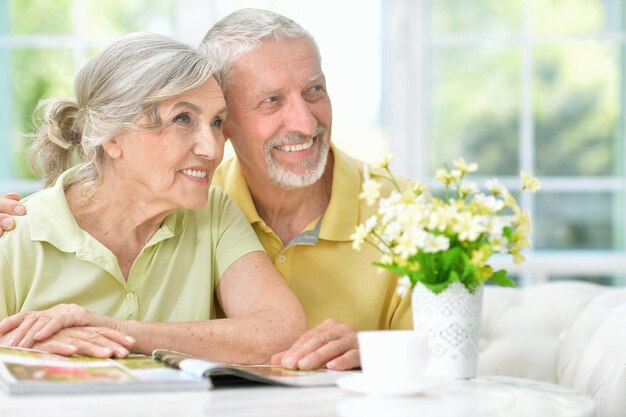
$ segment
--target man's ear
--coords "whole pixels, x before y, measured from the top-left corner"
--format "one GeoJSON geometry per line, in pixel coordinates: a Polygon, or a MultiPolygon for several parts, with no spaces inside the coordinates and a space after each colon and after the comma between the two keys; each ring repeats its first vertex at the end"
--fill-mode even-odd
{"type": "Polygon", "coordinates": [[[109,140],[102,145],[105,153],[112,159],[119,159],[122,157],[123,153],[121,145],[122,138],[123,134],[119,134],[114,136],[109,140]]]}
{"type": "Polygon", "coordinates": [[[224,123],[222,128],[222,132],[225,142],[227,142],[231,138],[228,120],[228,118],[227,118],[224,123]]]}

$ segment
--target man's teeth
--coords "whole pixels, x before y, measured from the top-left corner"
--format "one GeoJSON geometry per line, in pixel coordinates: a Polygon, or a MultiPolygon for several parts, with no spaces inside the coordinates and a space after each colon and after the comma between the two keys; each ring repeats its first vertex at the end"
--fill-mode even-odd
{"type": "Polygon", "coordinates": [[[181,172],[186,175],[199,178],[205,178],[207,175],[207,171],[199,170],[183,169],[181,172]]]}
{"type": "Polygon", "coordinates": [[[282,151],[291,152],[295,152],[304,150],[308,149],[313,145],[313,141],[311,140],[309,141],[301,144],[291,145],[287,145],[279,146],[278,148],[282,151]]]}

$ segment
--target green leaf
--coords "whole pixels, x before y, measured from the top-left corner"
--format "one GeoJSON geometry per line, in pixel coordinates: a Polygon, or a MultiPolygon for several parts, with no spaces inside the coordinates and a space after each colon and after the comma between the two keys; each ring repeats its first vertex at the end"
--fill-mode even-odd
{"type": "Polygon", "coordinates": [[[509,278],[507,276],[507,271],[502,269],[494,273],[490,279],[494,281],[497,284],[501,286],[508,287],[513,287],[515,286],[515,282],[509,278]]]}

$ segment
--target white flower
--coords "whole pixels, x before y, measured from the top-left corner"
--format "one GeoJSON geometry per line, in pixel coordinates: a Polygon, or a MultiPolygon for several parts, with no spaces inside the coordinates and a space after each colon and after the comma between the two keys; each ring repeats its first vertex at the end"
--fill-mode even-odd
{"type": "Polygon", "coordinates": [[[459,185],[459,192],[460,192],[462,196],[467,196],[473,194],[475,194],[479,192],[479,188],[478,187],[475,183],[466,181],[461,181],[459,185]]]}
{"type": "Polygon", "coordinates": [[[531,173],[527,171],[521,171],[520,173],[522,180],[522,189],[527,189],[534,193],[535,192],[540,189],[541,189],[541,185],[537,179],[533,177],[531,173]]]}
{"type": "Polygon", "coordinates": [[[358,198],[365,199],[368,206],[374,205],[376,201],[380,198],[380,192],[381,184],[377,181],[370,179],[364,181],[362,188],[362,191],[358,198]]]}
{"type": "Polygon", "coordinates": [[[460,212],[455,217],[456,223],[453,228],[453,232],[457,233],[459,241],[467,241],[472,242],[478,239],[481,234],[486,231],[483,223],[484,219],[483,216],[474,216],[468,212],[460,212]]]}
{"type": "Polygon", "coordinates": [[[453,166],[459,170],[463,172],[468,173],[474,172],[478,170],[478,164],[476,163],[467,163],[464,158],[460,158],[454,161],[453,162],[453,166]]]}
{"type": "Polygon", "coordinates": [[[368,231],[367,231],[365,226],[360,224],[356,226],[355,232],[351,235],[350,239],[353,240],[352,246],[354,250],[360,251],[363,243],[364,243],[368,235],[368,231]]]}
{"type": "Polygon", "coordinates": [[[410,229],[422,227],[422,223],[425,222],[425,212],[422,206],[417,204],[401,205],[400,210],[397,215],[398,221],[402,224],[405,229],[410,229]]]}
{"type": "Polygon", "coordinates": [[[445,231],[449,223],[449,217],[445,207],[441,207],[432,211],[430,214],[428,224],[428,229],[432,230],[436,230],[441,232],[445,231]]]}
{"type": "Polygon", "coordinates": [[[430,233],[426,235],[425,242],[423,248],[424,252],[428,253],[432,253],[441,252],[449,249],[450,243],[449,239],[445,236],[441,235],[434,235],[430,233]]]}
{"type": "Polygon", "coordinates": [[[403,259],[407,259],[412,256],[416,254],[419,248],[423,246],[424,238],[424,232],[418,229],[409,229],[399,235],[397,241],[397,245],[395,248],[397,254],[403,259]]]}
{"type": "Polygon", "coordinates": [[[408,292],[411,287],[411,282],[409,277],[407,276],[402,276],[398,281],[397,285],[396,292],[399,296],[404,297],[408,292]]]}
{"type": "Polygon", "coordinates": [[[512,226],[513,222],[513,217],[509,216],[490,216],[486,222],[485,227],[490,236],[494,237],[497,236],[501,236],[505,227],[512,226]]]}
{"type": "Polygon", "coordinates": [[[473,197],[473,200],[488,211],[492,213],[497,213],[503,209],[505,204],[503,200],[497,199],[494,195],[487,196],[481,193],[477,194],[473,197]]]}
{"type": "Polygon", "coordinates": [[[364,226],[367,233],[371,233],[376,227],[378,223],[378,219],[376,215],[372,215],[372,216],[368,218],[365,222],[364,226]]]}
{"type": "Polygon", "coordinates": [[[396,221],[391,221],[393,222],[387,223],[381,233],[381,236],[385,242],[391,243],[394,242],[398,242],[401,236],[403,229],[400,223],[396,221]]]}
{"type": "Polygon", "coordinates": [[[436,170],[436,179],[441,182],[445,185],[449,185],[452,181],[453,179],[451,175],[447,170],[441,168],[436,170]]]}
{"type": "Polygon", "coordinates": [[[508,248],[507,246],[508,242],[506,238],[502,235],[491,234],[490,236],[490,240],[492,247],[494,251],[502,254],[506,254],[508,252],[508,248]]]}
{"type": "Polygon", "coordinates": [[[508,193],[507,189],[495,178],[490,179],[492,180],[487,180],[485,185],[487,189],[491,191],[494,196],[501,195],[508,193]]]}

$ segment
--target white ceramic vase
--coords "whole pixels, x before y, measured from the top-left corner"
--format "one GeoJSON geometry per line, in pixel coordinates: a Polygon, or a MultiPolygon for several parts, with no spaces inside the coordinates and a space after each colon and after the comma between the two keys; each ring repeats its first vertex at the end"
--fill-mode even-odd
{"type": "Polygon", "coordinates": [[[424,374],[430,377],[453,379],[475,378],[477,369],[479,349],[480,323],[482,305],[483,285],[470,294],[462,283],[454,282],[437,295],[422,284],[418,282],[412,291],[412,306],[414,325],[415,330],[426,332],[430,349],[428,364],[425,370],[424,374]]]}

